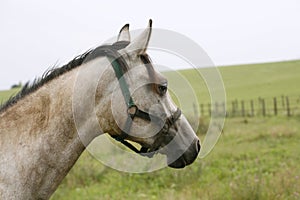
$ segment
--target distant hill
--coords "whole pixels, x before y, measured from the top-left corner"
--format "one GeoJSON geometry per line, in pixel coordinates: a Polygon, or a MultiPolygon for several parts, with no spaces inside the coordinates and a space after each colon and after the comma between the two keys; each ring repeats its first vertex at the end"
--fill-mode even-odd
{"type": "MultiPolygon", "coordinates": [[[[281,62],[260,64],[238,65],[234,66],[218,67],[219,70],[224,82],[226,92],[227,100],[242,99],[248,100],[259,97],[266,98],[272,98],[276,96],[286,95],[295,96],[300,96],[300,60],[295,61],[281,62]]],[[[195,70],[182,70],[181,72],[192,84],[200,101],[207,102],[210,100],[204,81],[199,82],[199,77],[195,83],[195,80],[198,75],[195,70]]],[[[209,71],[211,69],[207,68],[198,70],[201,72],[209,71]]],[[[176,85],[176,87],[181,87],[180,85],[176,85]]],[[[183,90],[186,88],[180,88],[183,90]]]]}

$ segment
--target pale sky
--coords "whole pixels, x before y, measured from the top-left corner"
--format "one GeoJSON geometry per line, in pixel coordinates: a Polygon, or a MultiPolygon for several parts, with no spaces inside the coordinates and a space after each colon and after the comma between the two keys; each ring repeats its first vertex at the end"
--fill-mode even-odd
{"type": "Polygon", "coordinates": [[[106,40],[116,35],[124,24],[129,23],[131,29],[146,28],[149,18],[153,19],[153,27],[172,30],[182,34],[197,42],[207,53],[216,65],[222,65],[276,61],[300,59],[300,0],[294,0],[223,0],[173,1],[159,0],[143,1],[139,0],[117,1],[102,1],[98,0],[72,1],[53,0],[49,1],[33,0],[1,0],[0,7],[0,60],[1,64],[0,83],[0,90],[7,89],[12,85],[20,81],[25,82],[41,75],[48,68],[56,64],[60,66],[79,54],[99,45],[106,40]]]}

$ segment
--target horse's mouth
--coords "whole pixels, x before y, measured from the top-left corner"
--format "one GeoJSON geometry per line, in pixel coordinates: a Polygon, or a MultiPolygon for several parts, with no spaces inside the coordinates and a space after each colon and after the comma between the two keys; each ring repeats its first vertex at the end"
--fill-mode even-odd
{"type": "Polygon", "coordinates": [[[170,161],[170,159],[173,159],[167,156],[167,162],[169,167],[174,168],[182,168],[186,167],[186,166],[191,164],[195,161],[197,157],[199,152],[200,152],[200,147],[199,140],[196,140],[187,150],[186,152],[177,159],[174,161],[170,161]]]}
{"type": "Polygon", "coordinates": [[[197,157],[198,154],[196,154],[196,156],[192,159],[186,159],[184,155],[180,157],[176,160],[174,162],[168,163],[168,166],[172,168],[183,168],[193,163],[197,157]]]}
{"type": "Polygon", "coordinates": [[[173,168],[183,168],[188,165],[184,158],[180,157],[180,158],[173,162],[167,165],[170,167],[173,168]]]}

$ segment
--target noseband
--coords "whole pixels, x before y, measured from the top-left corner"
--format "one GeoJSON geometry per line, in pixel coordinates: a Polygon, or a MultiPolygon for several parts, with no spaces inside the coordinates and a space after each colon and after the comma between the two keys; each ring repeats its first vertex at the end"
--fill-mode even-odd
{"type": "MultiPolygon", "coordinates": [[[[101,46],[97,48],[87,57],[86,62],[98,56],[106,56],[109,60],[113,68],[121,89],[125,102],[127,106],[127,119],[125,125],[120,134],[116,135],[111,135],[114,139],[126,146],[133,151],[143,156],[152,157],[157,149],[163,146],[162,142],[157,138],[154,142],[155,146],[154,144],[151,148],[142,146],[139,150],[134,146],[126,140],[129,136],[130,131],[134,119],[139,118],[149,122],[153,122],[162,127],[158,134],[163,135],[168,135],[170,127],[172,127],[181,115],[181,111],[179,108],[170,116],[163,120],[161,118],[139,109],[133,100],[127,83],[124,77],[125,69],[128,68],[125,59],[117,51],[124,48],[130,43],[126,42],[117,42],[112,45],[101,46]]],[[[144,64],[149,64],[148,62],[144,64]]]]}

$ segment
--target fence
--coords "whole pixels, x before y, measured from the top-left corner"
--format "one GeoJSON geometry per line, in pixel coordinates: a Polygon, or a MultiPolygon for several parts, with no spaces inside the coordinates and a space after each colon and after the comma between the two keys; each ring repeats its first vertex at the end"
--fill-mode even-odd
{"type": "Polygon", "coordinates": [[[227,101],[227,103],[223,102],[216,102],[204,104],[200,104],[200,111],[202,116],[212,116],[210,115],[219,116],[223,116],[225,112],[227,117],[241,117],[268,116],[272,116],[283,115],[287,116],[300,115],[300,94],[298,97],[294,96],[285,96],[283,95],[279,97],[269,98],[262,98],[260,97],[256,99],[246,100],[237,100],[227,101]]]}

